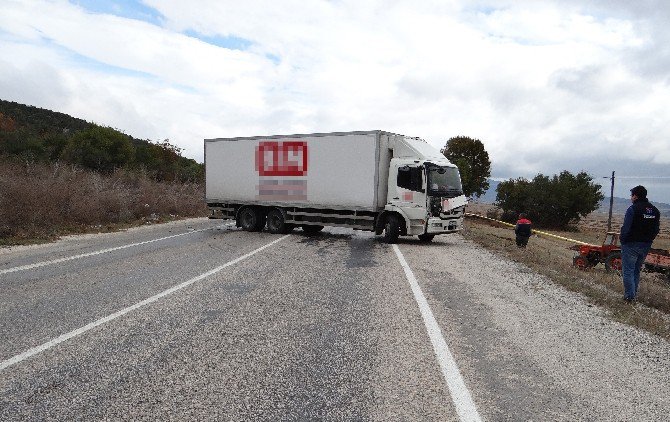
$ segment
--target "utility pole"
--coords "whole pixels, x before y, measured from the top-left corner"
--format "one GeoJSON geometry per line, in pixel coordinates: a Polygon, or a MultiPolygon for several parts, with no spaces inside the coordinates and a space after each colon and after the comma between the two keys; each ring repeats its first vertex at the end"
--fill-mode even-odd
{"type": "Polygon", "coordinates": [[[610,204],[609,205],[609,214],[607,228],[607,232],[611,231],[612,216],[613,208],[613,193],[614,189],[615,171],[612,172],[611,181],[610,204]]]}

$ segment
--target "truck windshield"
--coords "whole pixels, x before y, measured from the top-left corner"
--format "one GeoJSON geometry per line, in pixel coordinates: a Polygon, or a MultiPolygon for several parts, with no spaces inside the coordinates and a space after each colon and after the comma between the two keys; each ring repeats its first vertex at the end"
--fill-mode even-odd
{"type": "Polygon", "coordinates": [[[458,169],[455,167],[441,167],[433,165],[427,168],[427,180],[428,194],[432,196],[438,196],[455,197],[463,194],[458,169]]]}

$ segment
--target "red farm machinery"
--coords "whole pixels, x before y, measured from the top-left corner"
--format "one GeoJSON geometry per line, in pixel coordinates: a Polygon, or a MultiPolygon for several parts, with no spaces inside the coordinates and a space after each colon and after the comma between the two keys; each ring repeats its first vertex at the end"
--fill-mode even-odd
{"type": "MultiPolygon", "coordinates": [[[[576,251],[573,261],[573,265],[578,268],[584,270],[603,263],[607,271],[613,271],[620,272],[622,267],[621,258],[621,248],[619,244],[619,234],[615,232],[607,232],[602,245],[581,244],[570,247],[570,249],[576,251]]],[[[664,273],[670,282],[670,252],[666,250],[656,249],[651,249],[645,260],[644,267],[645,271],[650,272],[657,272],[664,273]]]]}
{"type": "Polygon", "coordinates": [[[612,232],[608,232],[602,245],[583,244],[570,247],[570,249],[576,251],[573,261],[573,265],[580,269],[585,270],[591,267],[594,267],[600,263],[603,263],[608,271],[612,270],[621,271],[621,250],[618,244],[618,233],[612,232]]]}

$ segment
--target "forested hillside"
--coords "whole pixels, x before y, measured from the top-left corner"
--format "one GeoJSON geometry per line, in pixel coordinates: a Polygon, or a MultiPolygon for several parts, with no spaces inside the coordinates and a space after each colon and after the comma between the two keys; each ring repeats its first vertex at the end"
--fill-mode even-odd
{"type": "Polygon", "coordinates": [[[195,161],[181,156],[180,149],[173,145],[167,140],[155,143],[145,140],[137,139],[112,128],[101,126],[61,113],[8,101],[0,100],[0,155],[7,157],[18,157],[24,160],[39,162],[50,162],[57,161],[81,166],[101,173],[108,174],[119,169],[145,172],[148,176],[158,181],[202,182],[204,175],[204,166],[195,161]]]}
{"type": "Polygon", "coordinates": [[[63,234],[116,229],[125,226],[195,216],[205,215],[203,178],[205,166],[182,156],[179,149],[166,140],[158,143],[138,139],[111,128],[97,125],[65,114],[12,102],[0,100],[0,245],[8,245],[52,239],[63,234]]]}

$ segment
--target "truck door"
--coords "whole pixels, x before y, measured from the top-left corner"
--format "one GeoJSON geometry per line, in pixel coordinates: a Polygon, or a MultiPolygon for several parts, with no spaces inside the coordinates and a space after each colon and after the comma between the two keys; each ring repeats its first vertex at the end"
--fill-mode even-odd
{"type": "Polygon", "coordinates": [[[420,166],[404,165],[399,165],[397,169],[396,188],[396,195],[394,198],[398,202],[398,206],[403,207],[414,208],[419,207],[424,208],[426,203],[423,175],[423,170],[420,166]]]}

